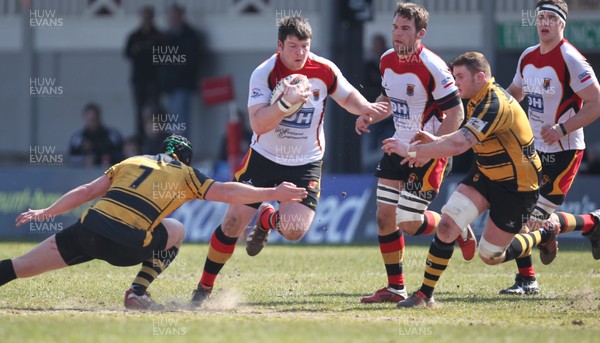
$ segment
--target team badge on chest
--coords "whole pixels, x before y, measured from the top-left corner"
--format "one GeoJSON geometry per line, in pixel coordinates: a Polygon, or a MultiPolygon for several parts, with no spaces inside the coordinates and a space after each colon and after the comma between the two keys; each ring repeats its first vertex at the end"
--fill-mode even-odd
{"type": "Polygon", "coordinates": [[[318,101],[320,96],[320,91],[319,89],[316,89],[312,90],[313,99],[314,101],[318,101]]]}
{"type": "Polygon", "coordinates": [[[551,79],[549,78],[544,78],[543,81],[543,86],[544,90],[548,90],[550,87],[551,79]]]}
{"type": "Polygon", "coordinates": [[[413,84],[407,84],[406,90],[406,94],[409,96],[413,96],[414,94],[415,85],[413,84]]]}

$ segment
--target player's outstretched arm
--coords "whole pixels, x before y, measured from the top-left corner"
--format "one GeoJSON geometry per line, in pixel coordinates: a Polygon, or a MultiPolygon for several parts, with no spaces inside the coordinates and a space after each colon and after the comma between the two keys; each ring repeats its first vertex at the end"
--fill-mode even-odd
{"type": "Polygon", "coordinates": [[[393,153],[403,157],[415,158],[416,157],[432,158],[434,159],[454,156],[464,152],[477,143],[477,139],[471,131],[465,128],[463,128],[453,133],[440,137],[436,137],[435,140],[429,143],[423,144],[418,140],[410,144],[405,143],[395,138],[388,138],[383,141],[382,150],[389,155],[393,153]]]}
{"type": "Polygon", "coordinates": [[[105,194],[110,187],[111,183],[110,179],[107,176],[103,175],[89,183],[79,186],[71,190],[65,194],[50,206],[44,209],[35,210],[31,209],[20,214],[16,219],[16,225],[17,227],[32,221],[42,220],[47,220],[50,218],[73,209],[105,194]]]}
{"type": "Polygon", "coordinates": [[[355,114],[355,115],[370,114],[375,118],[384,117],[380,119],[383,119],[391,113],[391,109],[388,101],[383,101],[372,103],[368,102],[364,97],[358,90],[354,89],[345,99],[341,100],[336,100],[340,106],[341,106],[349,112],[355,114]]]}
{"type": "Polygon", "coordinates": [[[282,182],[279,186],[272,188],[260,188],[236,182],[215,182],[210,188],[205,196],[205,200],[224,202],[234,204],[248,204],[266,201],[295,202],[299,202],[307,196],[307,189],[296,187],[293,183],[287,182],[282,182]]]}

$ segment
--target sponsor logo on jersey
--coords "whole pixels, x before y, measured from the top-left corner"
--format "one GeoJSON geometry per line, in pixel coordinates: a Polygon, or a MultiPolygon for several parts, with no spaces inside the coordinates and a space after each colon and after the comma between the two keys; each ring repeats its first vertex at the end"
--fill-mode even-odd
{"type": "Polygon", "coordinates": [[[312,122],[314,115],[314,108],[301,108],[297,113],[291,116],[285,118],[281,121],[280,126],[284,126],[294,128],[306,129],[311,127],[312,122]]]}
{"type": "MultiPolygon", "coordinates": [[[[410,112],[408,104],[405,100],[389,97],[390,102],[392,107],[392,111],[394,116],[394,118],[405,119],[409,119],[410,115],[410,112]]],[[[407,91],[408,93],[408,88],[407,91]]]]}
{"type": "Polygon", "coordinates": [[[253,88],[252,91],[251,97],[254,98],[256,98],[262,96],[263,94],[260,90],[259,88],[253,88]]]}
{"type": "Polygon", "coordinates": [[[446,77],[442,82],[442,86],[445,88],[447,88],[451,86],[454,82],[452,77],[446,77]]]}
{"type": "Polygon", "coordinates": [[[543,97],[539,94],[533,93],[529,93],[527,94],[528,98],[528,102],[529,110],[541,113],[545,112],[544,111],[544,106],[543,97]]]}
{"type": "Polygon", "coordinates": [[[591,78],[591,75],[589,71],[586,71],[584,72],[578,76],[578,80],[579,79],[581,83],[583,83],[591,78]]]}
{"type": "Polygon", "coordinates": [[[407,183],[413,183],[417,181],[418,179],[417,175],[413,173],[411,173],[408,178],[407,183]]]}
{"type": "Polygon", "coordinates": [[[483,129],[483,128],[489,123],[478,118],[472,117],[470,117],[466,125],[477,131],[477,132],[481,132],[483,129]]]}
{"type": "Polygon", "coordinates": [[[406,90],[406,94],[409,96],[413,96],[414,95],[415,85],[413,84],[407,84],[406,90]]]}

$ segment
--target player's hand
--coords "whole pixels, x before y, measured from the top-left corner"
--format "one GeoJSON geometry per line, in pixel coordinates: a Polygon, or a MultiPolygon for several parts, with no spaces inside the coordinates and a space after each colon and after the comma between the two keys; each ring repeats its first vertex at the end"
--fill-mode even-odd
{"type": "Polygon", "coordinates": [[[302,188],[296,187],[296,185],[290,182],[283,182],[275,188],[275,200],[282,202],[299,202],[303,199],[307,197],[308,193],[306,189],[302,188]]]}
{"type": "Polygon", "coordinates": [[[363,104],[362,105],[360,109],[360,113],[365,114],[373,114],[377,116],[378,117],[383,117],[387,116],[390,111],[390,106],[389,102],[387,102],[381,101],[383,102],[378,102],[372,103],[368,102],[363,104]]]}
{"type": "Polygon", "coordinates": [[[432,159],[430,158],[422,157],[410,158],[406,157],[401,161],[401,165],[407,164],[412,168],[417,168],[422,167],[426,164],[432,159]]]}
{"type": "Polygon", "coordinates": [[[290,84],[286,79],[282,79],[284,87],[283,96],[284,100],[291,104],[296,104],[301,102],[306,103],[310,94],[310,84],[306,76],[302,81],[294,85],[290,84]]]}
{"type": "Polygon", "coordinates": [[[556,124],[552,126],[547,124],[542,127],[541,131],[541,135],[544,142],[545,143],[549,145],[553,144],[557,142],[564,136],[562,133],[560,128],[558,124],[556,124]]]}
{"type": "Polygon", "coordinates": [[[420,142],[417,144],[421,144],[430,143],[440,138],[430,133],[425,131],[420,130],[411,138],[410,143],[420,142]]]}
{"type": "Polygon", "coordinates": [[[371,132],[368,128],[370,124],[372,121],[372,117],[368,114],[360,114],[356,120],[355,127],[355,131],[358,135],[362,135],[362,132],[369,133],[371,132]]]}
{"type": "Polygon", "coordinates": [[[37,210],[29,209],[28,211],[21,213],[15,220],[17,228],[18,227],[29,222],[34,221],[43,221],[48,220],[52,217],[50,215],[46,214],[46,209],[37,210]]]}
{"type": "Polygon", "coordinates": [[[403,157],[408,157],[408,149],[409,145],[403,142],[396,138],[392,137],[393,138],[388,138],[384,140],[381,148],[386,154],[390,155],[393,153],[403,157]]]}

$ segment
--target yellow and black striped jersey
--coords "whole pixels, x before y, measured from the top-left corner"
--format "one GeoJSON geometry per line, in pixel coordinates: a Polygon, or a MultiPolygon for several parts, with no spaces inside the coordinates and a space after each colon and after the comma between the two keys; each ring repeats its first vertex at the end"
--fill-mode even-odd
{"type": "Polygon", "coordinates": [[[166,154],[161,154],[154,156],[148,155],[131,157],[109,168],[104,174],[111,180],[111,186],[105,195],[82,215],[82,223],[90,229],[106,237],[127,246],[137,247],[149,244],[152,238],[152,231],[163,219],[183,204],[192,199],[198,199],[202,200],[214,181],[197,170],[184,164],[166,154]]]}
{"type": "Polygon", "coordinates": [[[536,191],[539,187],[539,179],[541,171],[541,162],[534,146],[533,133],[526,114],[517,101],[513,98],[502,88],[494,82],[493,77],[467,105],[467,123],[463,126],[473,133],[480,143],[473,145],[477,167],[484,175],[492,181],[503,183],[508,189],[516,191],[536,191]]]}

